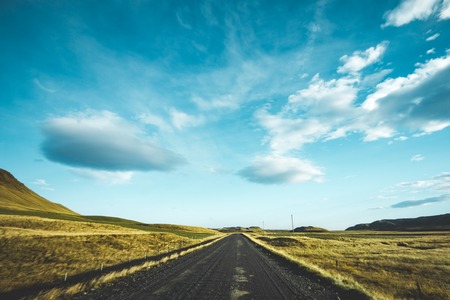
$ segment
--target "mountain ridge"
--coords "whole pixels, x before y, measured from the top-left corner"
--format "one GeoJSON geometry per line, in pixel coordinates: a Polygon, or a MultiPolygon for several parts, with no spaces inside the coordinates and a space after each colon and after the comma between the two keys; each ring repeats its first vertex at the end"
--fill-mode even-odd
{"type": "Polygon", "coordinates": [[[5,210],[20,211],[32,211],[55,213],[71,215],[79,215],[79,214],[60,204],[48,200],[37,194],[27,187],[13,176],[10,172],[0,168],[0,208],[5,210]]]}
{"type": "Polygon", "coordinates": [[[364,223],[355,225],[350,227],[346,229],[346,231],[357,230],[363,230],[386,231],[450,231],[450,213],[446,214],[432,216],[428,216],[415,218],[389,219],[380,220],[370,223],[364,223]]]}

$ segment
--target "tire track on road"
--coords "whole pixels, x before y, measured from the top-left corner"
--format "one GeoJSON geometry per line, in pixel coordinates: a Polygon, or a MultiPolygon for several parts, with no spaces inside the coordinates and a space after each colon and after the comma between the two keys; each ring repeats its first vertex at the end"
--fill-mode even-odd
{"type": "Polygon", "coordinates": [[[273,255],[256,245],[243,235],[231,235],[208,247],[152,269],[140,272],[107,285],[84,295],[79,295],[76,299],[200,299],[234,299],[262,299],[367,299],[369,298],[357,292],[344,290],[312,275],[273,255]]]}

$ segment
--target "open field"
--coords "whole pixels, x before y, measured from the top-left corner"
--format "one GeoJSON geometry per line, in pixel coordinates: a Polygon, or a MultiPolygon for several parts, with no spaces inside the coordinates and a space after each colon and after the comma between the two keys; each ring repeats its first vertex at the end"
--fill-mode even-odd
{"type": "Polygon", "coordinates": [[[199,227],[179,225],[159,224],[147,224],[135,221],[115,217],[99,216],[72,215],[68,214],[62,214],[50,212],[36,211],[25,211],[11,210],[0,208],[0,215],[15,215],[22,216],[39,217],[47,219],[73,221],[103,224],[118,226],[122,228],[127,228],[150,232],[166,232],[175,234],[193,239],[200,239],[217,234],[217,231],[199,227]]]}
{"type": "MultiPolygon", "coordinates": [[[[153,233],[150,226],[142,226],[144,230],[133,229],[128,226],[122,226],[107,224],[106,219],[97,217],[97,223],[51,219],[34,216],[0,215],[0,278],[0,292],[5,292],[33,285],[62,281],[66,275],[70,276],[126,262],[132,260],[156,255],[198,243],[201,237],[211,237],[215,232],[211,230],[192,227],[175,227],[171,233],[171,226],[159,225],[153,233]]],[[[124,220],[120,222],[133,222],[124,220]]]]}
{"type": "Polygon", "coordinates": [[[402,232],[329,232],[327,233],[281,233],[262,235],[252,235],[253,239],[267,248],[322,274],[346,285],[358,287],[381,299],[417,298],[424,299],[450,299],[450,232],[416,232],[412,233],[402,232]]]}

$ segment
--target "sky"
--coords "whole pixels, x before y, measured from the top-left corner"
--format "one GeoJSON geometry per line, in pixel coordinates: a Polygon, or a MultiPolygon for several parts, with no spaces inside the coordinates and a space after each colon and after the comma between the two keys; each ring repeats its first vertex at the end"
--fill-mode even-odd
{"type": "Polygon", "coordinates": [[[450,213],[450,0],[310,1],[179,1],[7,0],[0,3],[0,165],[37,193],[82,214],[115,216],[150,223],[171,223],[218,228],[228,226],[257,226],[274,229],[290,229],[292,214],[295,227],[312,225],[334,230],[382,219],[415,217],[450,213]]]}

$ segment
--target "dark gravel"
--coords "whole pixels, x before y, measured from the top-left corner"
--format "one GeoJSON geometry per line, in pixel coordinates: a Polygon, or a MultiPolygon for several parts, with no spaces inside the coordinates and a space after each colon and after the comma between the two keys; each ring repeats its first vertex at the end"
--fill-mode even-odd
{"type": "Polygon", "coordinates": [[[77,296],[76,299],[217,299],[351,299],[368,299],[368,297],[354,290],[344,290],[334,285],[329,281],[303,270],[257,246],[242,235],[231,235],[213,245],[154,268],[115,281],[95,290],[77,296]]]}

